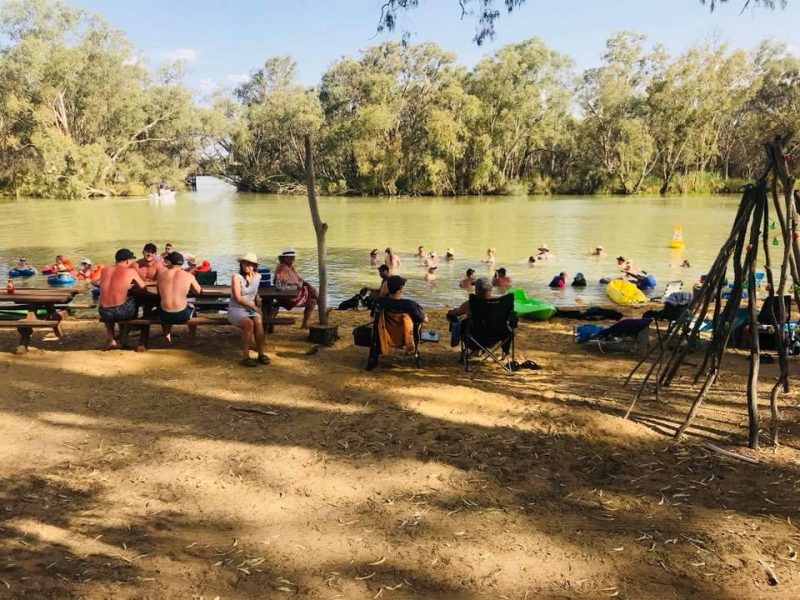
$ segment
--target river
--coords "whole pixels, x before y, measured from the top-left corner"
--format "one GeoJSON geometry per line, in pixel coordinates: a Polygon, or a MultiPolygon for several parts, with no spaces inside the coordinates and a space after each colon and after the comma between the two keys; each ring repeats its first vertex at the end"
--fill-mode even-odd
{"type": "MultiPolygon", "coordinates": [[[[406,294],[427,306],[454,305],[466,297],[456,284],[468,267],[489,275],[488,267],[480,262],[489,246],[496,248],[496,267],[505,267],[515,282],[533,295],[560,305],[607,303],[599,278],[616,273],[615,257],[620,254],[656,276],[660,288],[672,279],[692,284],[708,269],[731,226],[739,196],[637,197],[605,197],[549,196],[493,197],[485,196],[448,198],[320,197],[321,216],[329,225],[328,240],[329,298],[334,305],[366,285],[377,286],[377,277],[367,257],[371,248],[393,247],[402,258],[401,274],[409,279],[406,294]],[[456,259],[448,264],[443,259],[434,284],[423,281],[424,272],[413,255],[420,244],[443,255],[448,247],[454,248],[456,259]],[[583,271],[589,283],[586,289],[553,291],[546,287],[552,276],[562,270],[571,274],[583,271]],[[542,242],[548,245],[556,258],[533,268],[526,261],[542,242]],[[671,250],[667,247],[676,223],[682,224],[686,250],[671,250]],[[587,255],[598,244],[604,246],[608,256],[600,259],[587,255]],[[691,268],[679,267],[684,258],[690,262],[691,268]]],[[[166,203],[143,198],[115,198],[76,200],[0,199],[0,274],[3,279],[22,254],[36,267],[51,263],[57,253],[71,258],[75,265],[85,256],[97,263],[110,263],[117,247],[129,247],[139,256],[144,243],[154,241],[161,250],[167,241],[177,249],[209,260],[220,275],[220,283],[228,283],[238,253],[255,252],[263,265],[274,269],[276,257],[284,246],[294,246],[299,253],[298,270],[311,281],[317,281],[315,239],[306,198],[239,193],[215,179],[198,178],[198,192],[179,192],[173,202],[166,203]]],[[[15,282],[17,286],[45,286],[45,278],[39,276],[15,282]]]]}

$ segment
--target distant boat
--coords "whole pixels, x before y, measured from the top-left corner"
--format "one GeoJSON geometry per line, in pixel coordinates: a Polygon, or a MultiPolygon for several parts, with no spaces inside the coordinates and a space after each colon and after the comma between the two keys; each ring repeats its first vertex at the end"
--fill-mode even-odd
{"type": "Polygon", "coordinates": [[[160,191],[152,193],[149,196],[150,199],[155,200],[170,202],[175,200],[175,196],[176,192],[173,190],[160,190],[160,191]]]}
{"type": "Polygon", "coordinates": [[[682,232],[682,228],[680,224],[676,224],[674,228],[673,235],[672,239],[669,245],[670,248],[677,249],[683,249],[685,246],[683,239],[682,232]]]}

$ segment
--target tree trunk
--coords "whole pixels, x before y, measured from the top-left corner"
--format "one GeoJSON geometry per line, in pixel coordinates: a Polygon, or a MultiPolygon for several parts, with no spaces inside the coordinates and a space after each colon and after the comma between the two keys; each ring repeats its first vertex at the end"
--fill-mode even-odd
{"type": "Polygon", "coordinates": [[[307,193],[312,220],[315,230],[317,245],[319,277],[319,296],[318,300],[319,320],[320,325],[327,327],[328,323],[327,298],[327,282],[326,234],[328,227],[327,223],[322,222],[319,212],[315,189],[315,182],[311,136],[305,135],[305,158],[307,193]]]}

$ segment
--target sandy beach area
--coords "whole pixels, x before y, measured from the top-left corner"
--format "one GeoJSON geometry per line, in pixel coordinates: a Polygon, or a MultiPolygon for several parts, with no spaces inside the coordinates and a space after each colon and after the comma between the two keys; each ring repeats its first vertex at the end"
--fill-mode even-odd
{"type": "MultiPolygon", "coordinates": [[[[365,372],[366,349],[353,346],[351,327],[369,320],[363,312],[332,313],[342,338],[333,347],[314,350],[299,327],[284,327],[268,338],[271,366],[248,369],[237,364],[238,334],[227,326],[200,329],[198,347],[190,347],[188,333],[178,327],[173,348],[153,328],[152,350],[102,352],[102,325],[93,321],[68,320],[63,341],[37,332],[28,355],[13,355],[16,333],[0,332],[2,497],[0,501],[0,598],[195,599],[309,598],[314,599],[506,598],[518,600],[577,598],[750,600],[800,597],[800,512],[800,443],[796,387],[782,402],[782,446],[746,450],[745,358],[734,354],[685,443],[672,448],[669,437],[685,414],[693,390],[689,370],[662,402],[645,397],[630,420],[622,420],[633,391],[621,385],[636,359],[631,353],[603,354],[572,342],[572,321],[523,322],[517,332],[517,357],[537,361],[543,369],[508,374],[490,363],[466,375],[446,340],[423,344],[421,370],[400,354],[382,360],[375,372],[365,372]],[[706,449],[707,442],[761,461],[753,465],[706,449]]],[[[432,310],[432,326],[445,337],[444,309],[432,310]]],[[[774,378],[778,365],[762,366],[763,387],[774,378]]],[[[768,405],[762,405],[764,426],[768,426],[768,405]]]]}

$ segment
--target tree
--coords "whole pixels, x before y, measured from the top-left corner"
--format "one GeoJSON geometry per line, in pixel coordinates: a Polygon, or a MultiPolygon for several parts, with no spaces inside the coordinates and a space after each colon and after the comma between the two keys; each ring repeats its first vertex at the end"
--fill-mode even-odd
{"type": "MultiPolygon", "coordinates": [[[[476,33],[473,40],[479,46],[488,40],[493,39],[496,31],[495,23],[500,17],[503,11],[509,14],[524,4],[526,0],[457,0],[457,5],[462,19],[468,16],[477,18],[476,33]]],[[[378,32],[393,31],[397,27],[399,13],[418,7],[422,0],[385,0],[381,6],[378,28],[378,32]]],[[[779,7],[784,8],[789,0],[734,0],[742,3],[742,11],[748,8],[761,6],[772,9],[779,7]]],[[[732,0],[700,0],[701,4],[708,5],[712,11],[720,4],[725,3],[732,0]]],[[[403,34],[404,39],[408,39],[408,33],[403,34]]]]}
{"type": "Polygon", "coordinates": [[[4,184],[20,194],[70,197],[131,191],[151,182],[153,178],[182,178],[186,167],[193,162],[194,104],[189,92],[168,77],[153,81],[145,68],[132,59],[132,48],[123,34],[113,29],[100,17],[58,2],[13,0],[0,6],[0,67],[0,103],[4,108],[0,131],[4,134],[0,149],[0,175],[4,184]]]}

